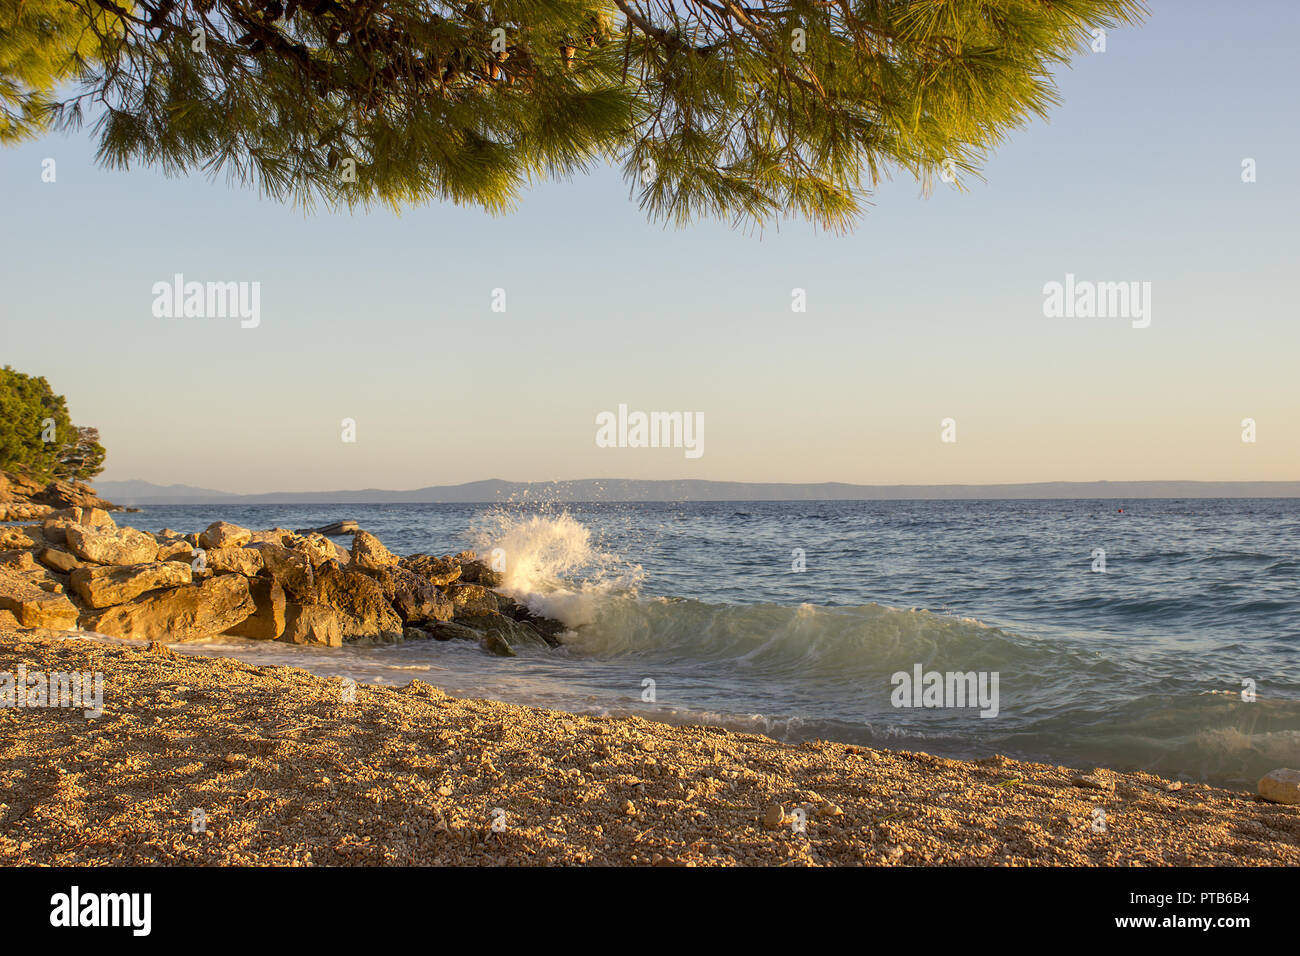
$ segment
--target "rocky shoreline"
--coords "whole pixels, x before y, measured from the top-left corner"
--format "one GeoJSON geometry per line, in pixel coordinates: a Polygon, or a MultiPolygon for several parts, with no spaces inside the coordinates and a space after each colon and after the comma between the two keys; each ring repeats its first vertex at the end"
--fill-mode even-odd
{"type": "Polygon", "coordinates": [[[195,534],[164,530],[154,533],[119,525],[107,509],[86,504],[60,508],[31,500],[3,505],[10,521],[38,519],[38,523],[0,526],[0,625],[91,631],[110,636],[172,642],[206,639],[221,635],[335,647],[358,641],[387,642],[420,639],[477,641],[488,654],[512,657],[520,643],[554,647],[565,628],[561,623],[538,615],[497,590],[504,577],[470,551],[438,556],[422,553],[397,557],[369,532],[355,530],[349,549],[317,531],[296,532],[280,528],[255,531],[220,521],[195,534]]]}
{"type": "MultiPolygon", "coordinates": [[[[373,535],[346,522],[323,529],[352,535],[349,549],[317,530],[249,529],[218,520],[200,532],[148,532],[120,525],[87,486],[21,485],[1,472],[10,501],[0,502],[2,520],[31,522],[0,525],[0,635],[78,631],[144,641],[164,652],[166,644],[230,636],[255,640],[338,647],[346,643],[422,640],[473,640],[487,655],[514,656],[518,646],[556,647],[565,631],[563,623],[540,616],[499,590],[505,576],[472,553],[394,555],[373,535]],[[54,507],[71,499],[82,503],[54,507]]],[[[1300,771],[1279,768],[1260,780],[1259,797],[1274,804],[1300,804],[1300,771]]],[[[1076,777],[1076,786],[1091,787],[1100,778],[1095,774],[1076,777]]]]}

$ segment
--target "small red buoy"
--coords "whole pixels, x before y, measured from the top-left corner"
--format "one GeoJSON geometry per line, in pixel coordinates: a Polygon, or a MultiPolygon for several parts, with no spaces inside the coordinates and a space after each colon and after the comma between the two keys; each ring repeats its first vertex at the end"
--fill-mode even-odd
{"type": "Polygon", "coordinates": [[[1124,509],[1120,508],[1119,510],[1118,508],[1118,513],[1123,513],[1124,509]]]}

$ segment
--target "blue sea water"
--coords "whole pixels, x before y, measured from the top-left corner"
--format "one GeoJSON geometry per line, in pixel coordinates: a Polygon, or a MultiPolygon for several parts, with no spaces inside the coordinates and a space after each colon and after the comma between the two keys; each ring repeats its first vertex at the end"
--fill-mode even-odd
{"type": "Polygon", "coordinates": [[[257,662],[291,664],[324,674],[396,686],[417,676],[452,693],[570,710],[635,714],[672,722],[715,723],[787,740],[818,738],[968,758],[996,753],[1085,767],[1105,766],[1247,788],[1271,768],[1300,765],[1300,499],[647,503],[463,505],[150,506],[120,521],[148,530],[196,531],[219,518],[254,528],[306,528],[352,517],[399,553],[502,549],[508,573],[504,589],[572,627],[561,649],[522,647],[517,659],[490,658],[470,643],[422,641],[329,649],[225,639],[201,648],[257,662]],[[915,672],[997,674],[998,714],[982,718],[977,707],[896,707],[894,674],[915,672]]]}

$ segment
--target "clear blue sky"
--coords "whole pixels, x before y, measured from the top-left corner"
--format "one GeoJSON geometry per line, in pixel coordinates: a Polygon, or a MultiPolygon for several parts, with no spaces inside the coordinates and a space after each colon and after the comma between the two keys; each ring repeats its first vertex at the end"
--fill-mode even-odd
{"type": "Polygon", "coordinates": [[[45,377],[68,398],[75,422],[98,425],[110,453],[104,479],[142,478],[247,492],[365,487],[402,488],[494,477],[521,480],[591,477],[898,483],[1172,479],[1300,480],[1300,352],[1295,285],[1300,250],[1294,38],[1300,34],[1300,4],[1259,0],[1229,7],[1206,0],[1153,0],[1146,24],[1110,34],[1106,53],[1084,56],[1058,78],[1063,102],[1051,117],[1014,135],[963,194],[942,185],[927,199],[905,175],[884,186],[853,235],[835,237],[793,222],[757,235],[706,222],[682,231],[646,223],[615,170],[536,188],[505,218],[441,204],[393,214],[305,214],[219,180],[168,180],[155,170],[106,171],[95,166],[89,131],[0,151],[2,201],[0,361],[45,377]],[[179,271],[189,279],[261,282],[261,327],[241,330],[236,320],[154,318],[151,287],[179,271]],[[1069,273],[1091,280],[1152,282],[1152,326],[1134,330],[1125,319],[1044,319],[1042,286],[1069,273]],[[617,407],[704,412],[706,454],[692,461],[679,450],[596,448],[595,415],[617,407]],[[791,288],[807,289],[808,313],[790,312],[791,288]],[[1257,159],[1258,182],[1241,183],[1242,158],[1257,159]],[[957,443],[939,441],[944,417],[957,420],[957,443]],[[342,418],[357,420],[357,443],[340,441],[342,418]],[[1240,421],[1255,418],[1259,441],[1242,443],[1240,421]],[[57,160],[57,183],[41,183],[43,158],[57,160]],[[495,287],[507,290],[507,313],[489,310],[495,287]]]}

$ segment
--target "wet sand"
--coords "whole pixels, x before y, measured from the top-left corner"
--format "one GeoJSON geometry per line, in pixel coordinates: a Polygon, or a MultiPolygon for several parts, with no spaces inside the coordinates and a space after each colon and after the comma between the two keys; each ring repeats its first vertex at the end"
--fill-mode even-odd
{"type": "Polygon", "coordinates": [[[1262,803],[1253,795],[1133,773],[1026,763],[995,756],[971,762],[815,741],[796,746],[707,726],[675,727],[643,719],[582,716],[482,700],[452,698],[420,680],[398,689],[347,684],[293,668],[252,666],[232,659],[172,654],[166,647],[101,643],[47,630],[0,629],[0,672],[100,671],[104,674],[102,716],[88,720],[80,708],[0,708],[0,865],[129,865],[1300,865],[1300,807],[1262,803]]]}

